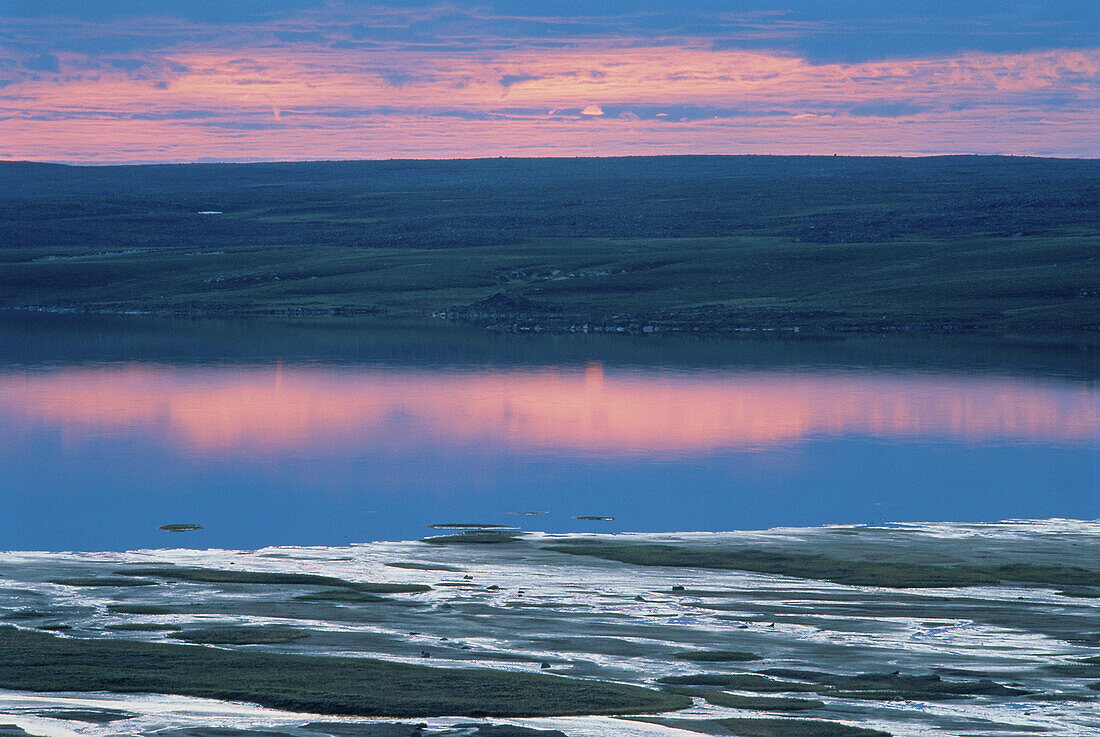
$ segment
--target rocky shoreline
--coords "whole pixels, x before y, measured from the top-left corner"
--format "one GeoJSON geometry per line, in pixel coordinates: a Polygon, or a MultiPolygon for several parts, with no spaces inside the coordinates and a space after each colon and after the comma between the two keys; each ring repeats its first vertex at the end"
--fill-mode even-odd
{"type": "MultiPolygon", "coordinates": [[[[860,333],[925,333],[929,334],[994,333],[1003,331],[1007,326],[966,319],[915,317],[910,321],[900,321],[884,316],[876,320],[837,311],[772,308],[762,309],[734,309],[721,305],[705,305],[643,313],[605,313],[576,306],[563,306],[540,302],[501,291],[477,302],[432,313],[432,318],[477,325],[494,332],[507,333],[558,333],[646,335],[660,333],[691,333],[711,335],[749,335],[797,337],[860,333]]],[[[1011,325],[1010,330],[1033,333],[1056,333],[1100,331],[1100,325],[1073,325],[1021,323],[1011,325]]]]}
{"type": "Polygon", "coordinates": [[[1087,335],[1100,332],[1100,324],[1065,324],[1057,322],[1021,322],[987,319],[914,316],[903,320],[884,315],[877,319],[841,311],[779,308],[730,308],[720,303],[646,312],[610,312],[580,305],[564,305],[542,302],[501,291],[480,300],[419,316],[393,313],[381,307],[356,305],[264,307],[229,303],[177,304],[160,307],[143,307],[120,304],[40,305],[0,306],[0,311],[68,315],[139,316],[198,319],[221,318],[309,317],[368,318],[409,321],[429,320],[476,326],[494,333],[587,334],[619,334],[624,335],[687,334],[730,337],[805,338],[841,337],[854,334],[880,334],[993,335],[1011,333],[1031,335],[1087,335]]]}

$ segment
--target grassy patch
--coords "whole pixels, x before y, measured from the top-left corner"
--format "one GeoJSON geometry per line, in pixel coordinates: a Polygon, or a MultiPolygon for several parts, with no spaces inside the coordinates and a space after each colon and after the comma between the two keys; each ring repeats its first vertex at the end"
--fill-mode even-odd
{"type": "Polygon", "coordinates": [[[814,699],[808,699],[785,697],[750,696],[706,689],[675,686],[666,686],[665,690],[683,695],[700,697],[709,703],[717,706],[764,711],[800,711],[825,707],[824,702],[814,699]]]}
{"type": "Polygon", "coordinates": [[[674,653],[672,656],[678,659],[696,662],[744,662],[760,660],[761,656],[753,653],[740,651],[716,650],[708,651],[687,651],[674,653]]]}
{"type": "Polygon", "coordinates": [[[673,686],[703,686],[764,693],[803,692],[813,692],[817,690],[815,686],[809,684],[780,680],[754,674],[699,674],[683,676],[671,676],[658,679],[658,683],[673,686]]]}
{"type": "Polygon", "coordinates": [[[342,589],[315,592],[299,595],[293,598],[298,601],[316,601],[346,603],[361,603],[393,601],[390,599],[366,592],[342,589]]]}
{"type": "Polygon", "coordinates": [[[294,642],[309,636],[309,632],[295,628],[274,626],[268,627],[240,627],[216,627],[181,631],[169,637],[196,644],[243,645],[259,644],[282,644],[294,642]]]}
{"type": "MultiPolygon", "coordinates": [[[[75,587],[133,587],[157,585],[158,582],[141,578],[134,578],[115,576],[111,577],[82,577],[51,579],[49,583],[75,587]]],[[[124,573],[123,576],[129,576],[129,573],[124,573]]]]}
{"type": "Polygon", "coordinates": [[[451,535],[434,536],[422,539],[421,542],[437,545],[456,544],[498,544],[518,541],[523,533],[514,531],[502,530],[484,530],[482,531],[472,531],[451,535]]]}
{"type": "MultiPolygon", "coordinates": [[[[333,724],[317,723],[303,725],[301,728],[310,732],[325,734],[335,737],[425,737],[429,735],[436,737],[568,737],[565,733],[558,730],[545,730],[506,724],[474,723],[456,724],[439,732],[434,729],[425,733],[423,724],[375,723],[368,724],[355,724],[337,723],[333,724]]],[[[158,737],[236,737],[232,735],[218,734],[199,734],[193,729],[183,734],[164,731],[158,733],[158,737]]],[[[254,734],[242,734],[237,737],[266,737],[254,734]]]]}
{"type": "Polygon", "coordinates": [[[739,737],[889,737],[889,733],[877,730],[851,726],[829,721],[796,719],[764,719],[732,718],[715,721],[739,737]]]}
{"type": "Polygon", "coordinates": [[[1092,702],[1096,700],[1095,696],[1081,694],[1061,693],[1052,693],[1048,694],[1033,694],[1026,697],[1030,700],[1056,702],[1092,702]]]}
{"type": "Polygon", "coordinates": [[[585,555],[643,566],[691,567],[738,570],[828,581],[849,585],[907,588],[973,585],[996,582],[996,578],[980,572],[930,565],[865,561],[846,561],[815,555],[776,552],[752,549],[694,549],[669,545],[631,545],[584,543],[547,546],[549,550],[576,555],[585,555]]]}
{"type": "Polygon", "coordinates": [[[0,724],[0,737],[34,737],[28,733],[17,726],[13,724],[0,724]]]}
{"type": "Polygon", "coordinates": [[[915,699],[920,700],[947,700],[965,698],[978,695],[1011,697],[1025,695],[1029,692],[999,684],[987,679],[967,681],[946,681],[935,675],[915,675],[866,673],[848,676],[794,669],[769,669],[756,674],[701,674],[660,678],[658,683],[671,686],[698,686],[764,693],[802,692],[846,698],[873,700],[915,699]]]}
{"type": "Polygon", "coordinates": [[[801,711],[825,707],[824,702],[812,699],[748,696],[723,692],[709,691],[701,695],[707,702],[717,706],[762,711],[801,711]]]}
{"type": "Polygon", "coordinates": [[[1071,678],[1094,678],[1100,675],[1100,663],[1076,661],[1078,662],[1058,662],[1042,666],[1042,669],[1048,672],[1071,678]]]}
{"type": "Polygon", "coordinates": [[[166,568],[153,568],[123,569],[115,572],[121,576],[138,576],[180,581],[227,584],[262,584],[328,586],[370,593],[419,593],[431,590],[430,586],[419,584],[402,584],[359,582],[353,582],[333,577],[309,574],[235,571],[199,568],[166,568]]]}
{"type": "Polygon", "coordinates": [[[17,610],[6,613],[0,616],[0,620],[17,621],[22,621],[43,618],[53,616],[51,613],[32,609],[24,609],[22,610],[17,610]]]}
{"type": "Polygon", "coordinates": [[[177,632],[181,630],[182,626],[171,624],[143,623],[122,623],[120,624],[110,624],[105,626],[105,630],[120,631],[149,632],[177,632]]]}
{"type": "Polygon", "coordinates": [[[40,717],[84,722],[91,724],[108,724],[112,722],[136,718],[138,714],[122,710],[94,708],[80,709],[47,707],[39,709],[30,709],[20,712],[40,717]]]}
{"type": "Polygon", "coordinates": [[[988,679],[965,681],[947,681],[936,675],[908,675],[897,673],[866,673],[854,675],[841,675],[806,670],[777,668],[762,671],[770,676],[811,682],[819,686],[818,693],[831,693],[849,698],[892,700],[897,699],[940,699],[965,698],[978,695],[995,696],[1014,696],[1027,695],[1028,691],[1005,686],[988,679]]]}
{"type": "Polygon", "coordinates": [[[112,604],[107,606],[107,612],[118,614],[143,615],[166,615],[175,613],[175,610],[166,607],[155,605],[112,604]]]}
{"type": "Polygon", "coordinates": [[[1028,564],[1007,564],[995,566],[972,566],[967,568],[1000,580],[1060,586],[1100,586],[1100,571],[1074,566],[1028,564]]]}
{"type": "Polygon", "coordinates": [[[454,572],[460,572],[464,569],[443,564],[410,562],[399,561],[401,562],[393,562],[384,564],[388,567],[403,569],[427,571],[454,572]]]}
{"type": "Polygon", "coordinates": [[[163,643],[60,638],[9,628],[0,628],[0,688],[34,691],[95,691],[163,693],[248,702],[293,711],[340,715],[412,717],[450,716],[490,716],[507,717],[567,715],[651,713],[685,708],[691,702],[686,697],[625,685],[521,673],[475,669],[445,669],[360,658],[321,657],[223,650],[163,643]]]}
{"type": "Polygon", "coordinates": [[[756,549],[699,549],[670,545],[627,545],[583,542],[547,546],[548,550],[577,555],[585,555],[637,565],[739,570],[827,581],[848,585],[906,588],[948,587],[992,584],[1006,582],[1063,586],[1100,586],[1100,571],[1071,566],[1016,564],[950,567],[927,564],[836,559],[812,554],[790,553],[756,549]]]}

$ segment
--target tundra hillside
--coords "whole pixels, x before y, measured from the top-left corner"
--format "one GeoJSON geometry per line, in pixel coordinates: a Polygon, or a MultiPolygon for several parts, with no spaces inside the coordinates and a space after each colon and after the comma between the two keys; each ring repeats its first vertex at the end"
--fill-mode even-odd
{"type": "Polygon", "coordinates": [[[924,158],[766,157],[651,157],[603,159],[516,159],[78,167],[17,162],[0,163],[0,308],[199,315],[368,315],[370,321],[470,321],[500,330],[771,332],[809,335],[855,331],[986,332],[1096,336],[1100,317],[1100,161],[967,156],[924,158]]]}

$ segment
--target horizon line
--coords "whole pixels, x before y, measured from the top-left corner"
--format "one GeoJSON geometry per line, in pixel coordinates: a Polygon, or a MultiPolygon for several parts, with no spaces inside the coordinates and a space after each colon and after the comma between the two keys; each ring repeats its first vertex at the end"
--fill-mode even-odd
{"type": "Polygon", "coordinates": [[[834,154],[689,153],[665,154],[590,155],[578,156],[517,156],[419,157],[283,159],[164,160],[90,162],[85,161],[38,159],[0,159],[0,166],[17,164],[85,168],[168,166],[295,164],[413,162],[436,163],[447,162],[520,161],[532,161],[597,160],[718,158],[853,159],[902,159],[906,160],[964,158],[997,159],[1024,159],[1070,161],[1100,161],[1100,157],[1067,156],[1054,154],[976,153],[866,154],[834,154]]]}

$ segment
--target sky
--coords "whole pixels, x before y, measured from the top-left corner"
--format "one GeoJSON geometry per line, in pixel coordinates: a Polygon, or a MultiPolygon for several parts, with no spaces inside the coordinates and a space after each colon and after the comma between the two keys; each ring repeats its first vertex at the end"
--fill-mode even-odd
{"type": "Polygon", "coordinates": [[[1090,157],[1100,156],[1100,9],[1095,0],[831,0],[637,0],[503,0],[442,2],[332,0],[0,0],[0,159],[87,163],[682,154],[783,154],[912,155],[964,153],[1090,157]]]}

